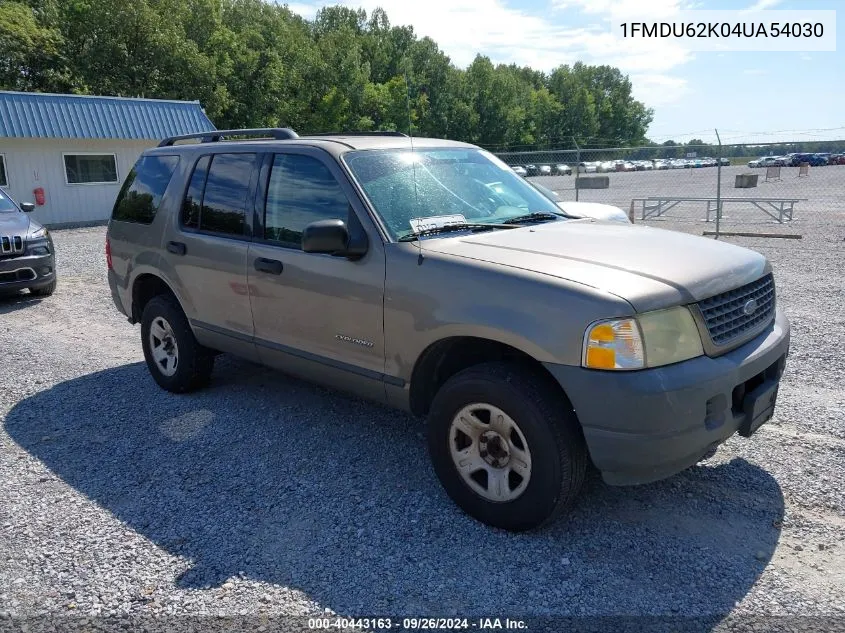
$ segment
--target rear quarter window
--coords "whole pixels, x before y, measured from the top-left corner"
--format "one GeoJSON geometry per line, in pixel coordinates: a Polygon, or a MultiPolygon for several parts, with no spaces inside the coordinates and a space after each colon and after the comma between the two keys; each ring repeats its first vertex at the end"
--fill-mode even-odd
{"type": "Polygon", "coordinates": [[[167,155],[163,156],[145,156],[140,158],[130,172],[119,193],[113,210],[112,219],[118,221],[146,224],[152,223],[165,192],[171,180],[179,161],[178,156],[167,155]]]}

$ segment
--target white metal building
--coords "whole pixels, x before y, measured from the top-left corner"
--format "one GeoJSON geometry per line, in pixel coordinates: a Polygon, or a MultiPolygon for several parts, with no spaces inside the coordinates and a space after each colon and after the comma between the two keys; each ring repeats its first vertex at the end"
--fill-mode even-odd
{"type": "Polygon", "coordinates": [[[0,187],[18,202],[36,202],[34,218],[45,225],[56,226],[104,222],[109,217],[120,186],[142,151],[168,136],[215,130],[198,102],[171,101],[127,98],[11,92],[0,91],[0,187]]]}

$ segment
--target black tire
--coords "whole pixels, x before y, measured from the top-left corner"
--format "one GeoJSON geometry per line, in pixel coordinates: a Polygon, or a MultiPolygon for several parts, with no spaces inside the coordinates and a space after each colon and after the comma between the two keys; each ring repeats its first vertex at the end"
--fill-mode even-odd
{"type": "Polygon", "coordinates": [[[206,386],[210,381],[214,363],[214,353],[197,342],[184,313],[175,298],[167,295],[159,295],[150,300],[144,308],[141,321],[142,346],[146,362],[151,375],[160,387],[174,393],[185,393],[206,386]],[[171,328],[178,352],[178,363],[172,375],[167,376],[153,357],[150,339],[150,331],[153,321],[162,317],[171,328]]]}
{"type": "Polygon", "coordinates": [[[514,364],[495,361],[471,367],[452,376],[436,394],[428,418],[428,447],[435,471],[447,493],[460,508],[481,522],[511,531],[523,531],[543,526],[556,520],[574,503],[583,485],[588,462],[588,453],[577,419],[565,396],[547,381],[546,377],[514,364]],[[531,457],[531,473],[524,491],[513,500],[502,502],[490,501],[471,488],[459,473],[450,451],[450,432],[452,421],[460,410],[468,405],[479,402],[493,405],[511,417],[525,437],[531,457]]]}
{"type": "Polygon", "coordinates": [[[53,281],[49,284],[45,286],[38,288],[30,288],[30,293],[35,296],[44,297],[52,295],[55,291],[57,286],[57,279],[54,277],[53,281]]]}

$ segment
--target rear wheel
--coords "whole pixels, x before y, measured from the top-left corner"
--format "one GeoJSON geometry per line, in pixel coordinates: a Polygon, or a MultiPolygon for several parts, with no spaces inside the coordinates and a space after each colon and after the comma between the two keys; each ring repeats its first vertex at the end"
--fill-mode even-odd
{"type": "Polygon", "coordinates": [[[214,362],[214,353],[197,342],[183,311],[174,298],[164,295],[159,295],[150,300],[144,308],[141,323],[142,345],[147,366],[153,378],[163,389],[176,393],[188,392],[207,385],[210,380],[214,362]]]}
{"type": "Polygon", "coordinates": [[[565,398],[538,376],[516,365],[496,362],[475,366],[458,373],[446,382],[435,397],[428,420],[428,445],[435,470],[442,484],[455,503],[474,518],[493,526],[515,531],[531,529],[553,521],[573,504],[582,486],[587,466],[587,451],[576,419],[565,398]]]}

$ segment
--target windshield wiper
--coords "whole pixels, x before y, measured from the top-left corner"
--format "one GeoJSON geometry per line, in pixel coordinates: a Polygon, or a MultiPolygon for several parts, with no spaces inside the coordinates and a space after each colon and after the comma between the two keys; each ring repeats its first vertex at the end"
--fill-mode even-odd
{"type": "Polygon", "coordinates": [[[476,223],[462,223],[458,224],[451,224],[435,227],[418,232],[413,232],[407,235],[398,238],[398,240],[403,242],[416,240],[421,237],[438,234],[461,231],[474,231],[500,228],[501,229],[512,229],[517,227],[512,224],[476,223]]]}
{"type": "Polygon", "coordinates": [[[504,224],[512,225],[527,222],[536,222],[554,220],[560,218],[565,218],[572,217],[562,213],[544,212],[533,212],[523,215],[514,217],[503,221],[504,224]]]}

